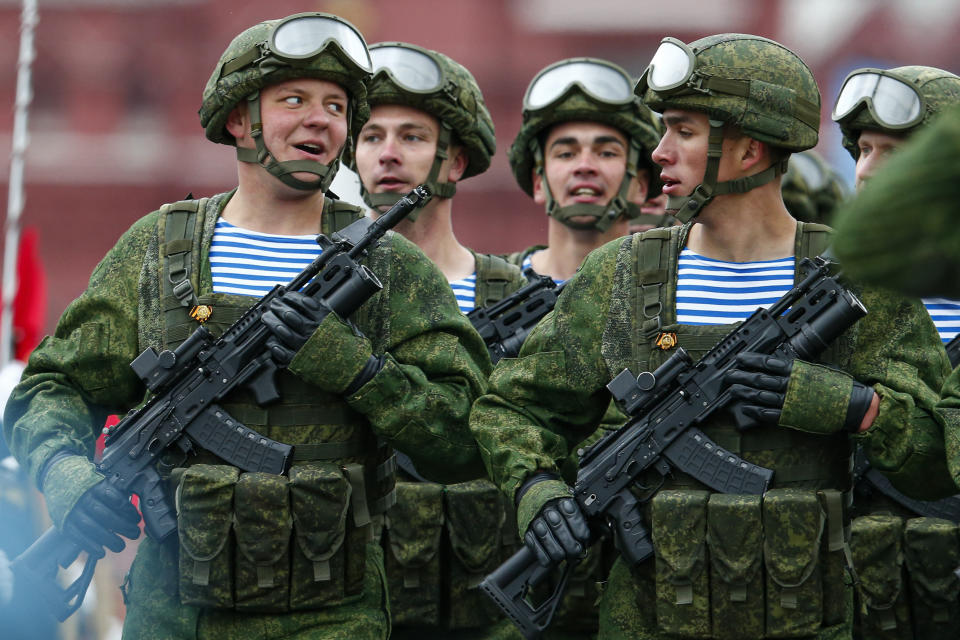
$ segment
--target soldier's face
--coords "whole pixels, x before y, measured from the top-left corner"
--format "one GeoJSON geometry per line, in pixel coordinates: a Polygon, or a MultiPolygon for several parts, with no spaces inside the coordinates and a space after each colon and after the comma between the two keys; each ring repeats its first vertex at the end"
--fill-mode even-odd
{"type": "MultiPolygon", "coordinates": [[[[544,173],[552,196],[559,206],[567,206],[578,203],[605,205],[618,193],[626,168],[628,145],[626,137],[616,128],[600,123],[584,121],[562,123],[554,126],[547,135],[544,146],[544,173]]],[[[631,201],[643,200],[647,189],[635,178],[629,188],[628,197],[631,201]]],[[[534,174],[533,179],[534,200],[539,204],[545,204],[546,196],[540,176],[534,174]]],[[[575,217],[572,221],[588,223],[592,219],[588,217],[575,217]]]]}
{"type": "MultiPolygon", "coordinates": [[[[267,147],[278,161],[301,160],[310,160],[325,164],[331,163],[339,154],[346,140],[348,126],[347,115],[348,98],[344,89],[333,82],[311,78],[302,78],[285,81],[265,88],[261,92],[261,113],[264,141],[267,147]]],[[[295,173],[296,178],[307,181],[316,180],[314,175],[307,173],[295,173]]]]}
{"type": "Polygon", "coordinates": [[[858,191],[862,186],[883,164],[892,152],[904,142],[906,135],[893,135],[879,131],[863,130],[858,139],[859,157],[856,162],[855,181],[855,187],[858,191]]]}
{"type": "MultiPolygon", "coordinates": [[[[710,128],[708,116],[704,113],[674,109],[668,109],[663,112],[663,120],[666,130],[659,144],[652,154],[652,160],[662,167],[660,178],[664,185],[662,191],[665,196],[689,196],[698,185],[702,183],[706,169],[710,128]]],[[[718,181],[729,179],[734,173],[731,165],[734,156],[732,152],[737,139],[724,138],[723,148],[718,175],[718,181]]]]}
{"type": "MultiPolygon", "coordinates": [[[[371,193],[391,192],[406,193],[426,180],[434,161],[440,129],[438,119],[423,111],[403,105],[379,105],[372,108],[371,116],[360,132],[355,153],[357,172],[365,188],[371,193]]],[[[462,155],[451,150],[448,158],[441,166],[439,179],[454,180],[459,178],[463,171],[451,172],[451,167],[462,155]]]]}

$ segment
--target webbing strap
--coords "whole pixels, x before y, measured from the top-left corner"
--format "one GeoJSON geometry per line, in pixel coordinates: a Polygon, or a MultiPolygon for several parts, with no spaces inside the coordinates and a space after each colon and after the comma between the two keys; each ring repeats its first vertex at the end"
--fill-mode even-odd
{"type": "Polygon", "coordinates": [[[477,272],[475,294],[475,306],[479,308],[491,305],[503,299],[507,294],[507,288],[510,283],[513,266],[501,257],[488,254],[474,254],[477,272]]]}
{"type": "Polygon", "coordinates": [[[163,261],[163,274],[162,283],[165,310],[171,306],[192,307],[198,303],[194,287],[190,281],[193,243],[198,211],[205,205],[206,199],[198,201],[192,200],[173,203],[161,208],[161,214],[165,219],[164,244],[159,248],[163,261]]]}
{"type": "Polygon", "coordinates": [[[352,487],[351,502],[354,519],[354,525],[359,528],[371,523],[371,516],[367,501],[366,483],[363,465],[359,464],[348,464],[343,467],[344,472],[352,487]]]}

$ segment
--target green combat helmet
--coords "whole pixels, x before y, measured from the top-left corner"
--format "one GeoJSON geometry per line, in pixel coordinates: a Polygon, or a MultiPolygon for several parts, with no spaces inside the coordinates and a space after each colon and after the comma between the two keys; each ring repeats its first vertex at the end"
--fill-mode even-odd
{"type": "Polygon", "coordinates": [[[207,138],[214,142],[236,146],[236,141],[225,127],[229,114],[243,100],[247,100],[256,149],[236,148],[239,161],[259,164],[288,186],[306,191],[327,190],[339,167],[340,156],[327,165],[309,160],[279,162],[265,146],[260,125],[260,89],[292,78],[309,77],[332,81],[343,87],[349,93],[348,126],[357,132],[369,116],[364,82],[369,76],[372,67],[364,38],[351,24],[334,15],[322,13],[301,13],[279,20],[266,21],[249,28],[234,39],[221,57],[205,88],[199,113],[207,138]],[[319,181],[305,182],[293,177],[294,172],[309,172],[319,177],[319,181]]]}
{"type": "Polygon", "coordinates": [[[640,168],[648,169],[651,176],[649,198],[659,194],[659,168],[649,157],[662,136],[662,126],[657,116],[634,96],[631,89],[633,81],[623,69],[607,61],[589,58],[573,58],[557,62],[540,71],[530,84],[524,97],[521,129],[507,153],[511,168],[520,187],[529,195],[533,195],[533,171],[541,176],[548,215],[572,228],[606,231],[621,214],[635,220],[641,218],[640,205],[629,202],[627,196],[630,183],[640,168]],[[580,203],[563,207],[558,206],[551,193],[544,174],[544,154],[541,137],[552,125],[571,121],[593,121],[614,127],[626,135],[629,144],[626,173],[616,196],[606,205],[580,203]],[[584,225],[571,222],[571,217],[591,216],[595,221],[584,225]]]}
{"type": "Polygon", "coordinates": [[[785,205],[793,217],[801,221],[829,224],[832,212],[848,196],[848,190],[841,178],[826,162],[822,157],[813,150],[806,150],[790,156],[788,168],[784,174],[781,189],[785,205]]]}
{"type": "Polygon", "coordinates": [[[704,179],[689,196],[668,198],[667,210],[684,222],[689,221],[717,195],[746,192],[771,181],[786,170],[788,161],[786,157],[764,171],[741,179],[717,183],[724,125],[736,126],[745,135],[779,149],[794,153],[817,145],[820,116],[820,94],[811,71],[798,56],[778,43],[758,36],[742,34],[721,34],[700,39],[688,45],[674,38],[664,38],[636,87],[636,92],[647,105],[659,113],[671,108],[706,113],[711,119],[708,158],[704,179]]]}
{"type": "Polygon", "coordinates": [[[906,66],[887,70],[865,68],[854,70],[846,78],[839,93],[832,115],[833,120],[839,124],[842,134],[842,144],[855,160],[859,159],[858,137],[863,130],[873,130],[892,135],[908,134],[928,123],[933,116],[943,109],[960,103],[960,77],[940,69],[923,66],[906,66]]]}
{"type": "MultiPolygon", "coordinates": [[[[452,198],[456,191],[456,183],[440,182],[440,166],[448,156],[450,144],[462,144],[468,157],[468,163],[463,178],[479,175],[488,169],[496,147],[494,125],[477,82],[467,69],[446,55],[410,44],[399,42],[384,42],[370,46],[373,76],[368,85],[368,102],[372,106],[392,104],[408,106],[426,112],[439,120],[440,128],[435,159],[425,183],[435,197],[452,198]]],[[[361,183],[361,193],[365,202],[372,208],[394,205],[401,196],[393,192],[374,194],[368,192],[361,183]]],[[[415,220],[419,210],[408,215],[409,220],[415,220]]],[[[358,127],[354,132],[354,142],[359,135],[358,127]]],[[[356,166],[354,158],[350,165],[356,166]]]]}

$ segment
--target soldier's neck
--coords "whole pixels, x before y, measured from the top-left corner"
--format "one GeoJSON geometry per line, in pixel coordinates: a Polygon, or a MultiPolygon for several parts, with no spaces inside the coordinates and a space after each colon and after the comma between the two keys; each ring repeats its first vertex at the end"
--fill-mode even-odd
{"type": "Polygon", "coordinates": [[[620,218],[607,231],[573,229],[550,217],[548,223],[548,248],[534,254],[531,259],[534,270],[539,274],[546,275],[559,280],[566,280],[573,276],[577,269],[590,252],[612,240],[627,233],[628,224],[626,219],[620,218]]]}
{"type": "Polygon", "coordinates": [[[456,239],[452,226],[452,199],[436,198],[426,205],[414,222],[405,220],[398,224],[395,230],[420,248],[422,252],[436,264],[448,281],[454,281],[470,276],[475,270],[475,261],[473,255],[456,239]]]}
{"type": "Polygon", "coordinates": [[[794,255],[797,223],[784,206],[778,182],[762,186],[743,194],[732,194],[717,197],[703,210],[690,230],[687,245],[692,251],[709,258],[731,262],[743,262],[773,260],[794,255]]]}
{"type": "Polygon", "coordinates": [[[281,235],[301,235],[316,234],[320,232],[324,195],[321,191],[308,192],[294,189],[283,184],[271,176],[267,176],[277,184],[250,183],[242,181],[236,192],[224,208],[222,218],[235,225],[248,230],[281,235]]]}

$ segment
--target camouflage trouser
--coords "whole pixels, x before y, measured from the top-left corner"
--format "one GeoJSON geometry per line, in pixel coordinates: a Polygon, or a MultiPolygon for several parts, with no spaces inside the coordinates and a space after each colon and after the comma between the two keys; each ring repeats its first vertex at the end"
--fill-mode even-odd
{"type": "Polygon", "coordinates": [[[389,635],[389,608],[384,578],[382,551],[376,543],[368,544],[363,593],[356,599],[344,604],[311,611],[265,614],[242,613],[231,610],[201,609],[180,604],[178,592],[178,565],[176,540],[162,544],[147,538],[141,544],[131,570],[126,587],[128,606],[123,631],[123,640],[245,640],[254,639],[353,640],[385,640],[389,635]]]}
{"type": "MultiPolygon", "coordinates": [[[[601,598],[598,640],[676,640],[682,636],[665,633],[658,629],[655,612],[656,599],[653,574],[654,564],[652,559],[642,563],[639,568],[631,572],[622,559],[618,558],[614,564],[601,598]]],[[[851,637],[852,591],[848,599],[848,614],[846,623],[824,628],[817,634],[802,640],[847,640],[851,637]]]]}

